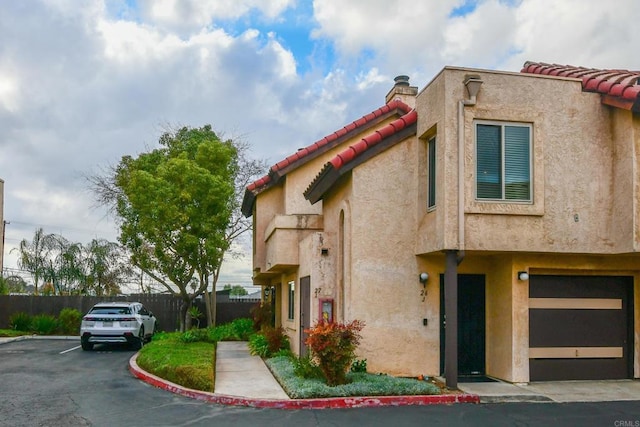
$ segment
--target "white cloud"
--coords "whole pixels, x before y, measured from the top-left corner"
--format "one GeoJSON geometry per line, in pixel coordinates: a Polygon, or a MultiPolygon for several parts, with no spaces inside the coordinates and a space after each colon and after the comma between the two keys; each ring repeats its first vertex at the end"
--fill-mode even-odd
{"type": "Polygon", "coordinates": [[[19,87],[19,83],[18,79],[6,73],[4,73],[0,69],[0,107],[1,107],[7,110],[11,113],[16,113],[19,107],[18,99],[19,87]]]}
{"type": "Polygon", "coordinates": [[[600,1],[596,0],[565,0],[561,1],[545,0],[523,0],[517,10],[517,32],[513,41],[519,52],[505,62],[513,67],[517,64],[521,65],[527,60],[601,68],[627,68],[640,69],[640,56],[636,54],[638,50],[637,42],[640,38],[640,28],[635,21],[640,14],[640,2],[633,0],[600,1]]]}
{"type": "Polygon", "coordinates": [[[295,0],[145,0],[140,2],[143,14],[149,21],[166,28],[178,30],[183,29],[197,29],[208,26],[216,19],[228,19],[233,20],[238,19],[252,10],[256,10],[269,19],[275,19],[284,11],[293,4],[295,0]]]}

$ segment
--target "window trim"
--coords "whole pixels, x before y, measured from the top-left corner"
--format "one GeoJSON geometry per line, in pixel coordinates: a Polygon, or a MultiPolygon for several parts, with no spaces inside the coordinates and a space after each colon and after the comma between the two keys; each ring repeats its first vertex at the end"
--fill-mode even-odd
{"type": "Polygon", "coordinates": [[[534,170],[534,147],[533,143],[534,135],[533,131],[534,129],[533,123],[516,121],[500,120],[473,120],[473,127],[474,159],[475,164],[474,177],[474,201],[481,203],[490,203],[523,204],[530,205],[534,204],[534,197],[535,193],[534,184],[535,179],[534,170]],[[505,134],[504,129],[508,126],[527,128],[529,132],[529,149],[528,153],[529,173],[529,199],[509,199],[505,198],[505,187],[506,183],[505,176],[505,134]],[[478,198],[478,125],[500,126],[501,130],[501,138],[500,145],[501,151],[500,170],[502,186],[501,190],[502,198],[478,198]]]}

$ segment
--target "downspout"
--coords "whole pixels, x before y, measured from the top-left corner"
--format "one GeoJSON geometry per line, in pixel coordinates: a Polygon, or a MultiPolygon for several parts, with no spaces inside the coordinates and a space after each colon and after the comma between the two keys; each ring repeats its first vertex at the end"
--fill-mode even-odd
{"type": "Polygon", "coordinates": [[[469,95],[469,99],[463,99],[458,102],[458,248],[459,252],[458,257],[458,265],[463,260],[465,253],[465,219],[464,215],[465,195],[464,190],[465,168],[464,145],[464,131],[465,127],[464,118],[464,106],[475,106],[477,101],[477,94],[483,82],[478,75],[465,75],[464,83],[469,95]]]}
{"type": "Polygon", "coordinates": [[[469,98],[458,101],[458,210],[457,214],[458,224],[458,250],[446,250],[445,273],[445,311],[447,318],[447,322],[445,330],[445,374],[446,386],[450,388],[457,388],[458,378],[458,338],[457,334],[458,302],[457,288],[458,280],[457,266],[461,263],[465,255],[464,184],[465,173],[464,162],[464,106],[476,106],[476,97],[482,83],[479,75],[465,75],[464,83],[469,94],[469,98]]]}

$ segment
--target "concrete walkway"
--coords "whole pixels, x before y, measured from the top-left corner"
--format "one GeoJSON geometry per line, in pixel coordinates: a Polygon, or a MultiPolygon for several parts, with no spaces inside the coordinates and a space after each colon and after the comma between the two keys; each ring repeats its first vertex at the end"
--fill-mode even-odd
{"type": "Polygon", "coordinates": [[[468,383],[458,383],[458,388],[466,393],[478,395],[481,403],[512,402],[580,402],[615,401],[636,400],[640,401],[640,380],[602,380],[600,381],[569,381],[535,382],[527,384],[515,384],[504,382],[468,383]]]}
{"type": "Polygon", "coordinates": [[[252,356],[249,352],[247,342],[222,341],[217,344],[216,363],[215,392],[219,394],[249,398],[288,400],[290,399],[273,376],[262,359],[258,356],[252,356]]]}

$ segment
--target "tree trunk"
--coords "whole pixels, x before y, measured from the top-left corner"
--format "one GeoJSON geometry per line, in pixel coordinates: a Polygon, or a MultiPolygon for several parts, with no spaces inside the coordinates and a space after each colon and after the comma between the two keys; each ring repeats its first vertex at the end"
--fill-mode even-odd
{"type": "Polygon", "coordinates": [[[213,324],[211,310],[210,293],[206,290],[203,295],[205,303],[205,307],[206,315],[207,326],[210,327],[214,326],[213,324]]]}
{"type": "Polygon", "coordinates": [[[214,286],[214,290],[211,294],[211,299],[210,304],[212,323],[212,327],[216,327],[216,295],[215,288],[214,286]]]}
{"type": "Polygon", "coordinates": [[[181,306],[180,315],[180,332],[184,332],[190,329],[190,318],[188,315],[188,311],[190,304],[189,298],[183,298],[181,306]]]}

